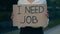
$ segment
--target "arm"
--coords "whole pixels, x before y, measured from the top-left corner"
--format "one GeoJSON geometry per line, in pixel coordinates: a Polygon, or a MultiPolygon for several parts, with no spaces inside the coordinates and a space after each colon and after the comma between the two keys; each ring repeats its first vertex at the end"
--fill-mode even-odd
{"type": "MultiPolygon", "coordinates": [[[[48,11],[47,9],[45,14],[48,18],[49,16],[48,15],[48,11]]],[[[44,5],[45,3],[47,8],[47,2],[48,1],[44,0],[44,5]]]]}

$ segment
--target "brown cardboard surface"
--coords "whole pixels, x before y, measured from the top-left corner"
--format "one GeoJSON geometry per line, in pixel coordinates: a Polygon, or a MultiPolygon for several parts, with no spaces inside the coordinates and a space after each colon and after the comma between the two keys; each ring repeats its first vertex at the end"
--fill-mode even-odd
{"type": "Polygon", "coordinates": [[[47,9],[47,5],[42,4],[42,5],[34,4],[34,5],[31,5],[31,4],[19,5],[19,6],[18,5],[13,5],[13,14],[14,14],[14,18],[13,18],[13,26],[17,26],[17,27],[26,27],[26,26],[31,26],[31,27],[40,27],[41,25],[42,27],[46,27],[48,25],[48,19],[47,16],[45,16],[45,14],[47,9]],[[31,7],[34,7],[32,8],[33,10],[31,10],[31,12],[29,12],[27,9],[30,9],[31,7]],[[25,22],[24,22],[24,18],[25,18],[25,22]],[[26,7],[28,8],[26,9],[26,7]],[[40,7],[40,9],[38,9],[40,7]],[[33,23],[34,21],[35,23],[33,23]],[[44,7],[42,8],[42,7],[44,7]],[[35,8],[37,8],[35,9],[35,8]],[[42,11],[40,12],[40,11],[42,11]],[[30,19],[30,18],[32,18],[30,19]],[[43,8],[44,8],[44,9],[43,8]],[[35,10],[34,9],[35,9],[35,10]],[[37,10],[36,10],[37,9],[37,10]],[[24,23],[23,22],[24,22],[24,23]]]}

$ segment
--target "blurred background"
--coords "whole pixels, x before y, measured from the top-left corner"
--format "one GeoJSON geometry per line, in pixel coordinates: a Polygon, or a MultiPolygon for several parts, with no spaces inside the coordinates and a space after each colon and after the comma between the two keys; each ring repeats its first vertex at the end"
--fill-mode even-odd
{"type": "MultiPolygon", "coordinates": [[[[0,34],[1,34],[14,31],[19,29],[17,27],[13,27],[12,21],[10,17],[11,17],[12,12],[13,8],[12,10],[13,7],[12,6],[13,4],[17,4],[17,1],[19,0],[0,0],[0,34]]],[[[60,25],[60,0],[47,0],[47,3],[49,16],[50,21],[49,24],[45,29],[45,30],[49,30],[49,29],[54,27],[58,25],[60,25]]]]}

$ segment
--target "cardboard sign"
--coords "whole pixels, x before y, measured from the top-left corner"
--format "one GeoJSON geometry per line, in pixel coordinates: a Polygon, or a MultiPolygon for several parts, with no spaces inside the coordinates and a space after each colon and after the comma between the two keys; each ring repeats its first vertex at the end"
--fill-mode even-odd
{"type": "Polygon", "coordinates": [[[46,15],[45,17],[46,9],[47,11],[47,7],[48,6],[44,5],[33,4],[35,5],[27,4],[23,5],[25,4],[21,5],[17,6],[19,5],[13,5],[13,12],[14,16],[13,21],[13,26],[22,27],[30,26],[31,27],[46,27],[48,24],[48,19],[46,15]]]}

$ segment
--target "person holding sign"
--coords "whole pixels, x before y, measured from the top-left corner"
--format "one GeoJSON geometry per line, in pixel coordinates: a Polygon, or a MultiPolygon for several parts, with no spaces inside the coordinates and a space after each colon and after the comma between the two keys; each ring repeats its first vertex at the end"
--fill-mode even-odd
{"type": "MultiPolygon", "coordinates": [[[[25,23],[25,22],[28,23],[28,24],[24,24],[28,26],[20,27],[19,25],[18,28],[20,28],[20,34],[44,34],[44,32],[43,32],[43,28],[45,28],[48,25],[48,22],[46,23],[44,22],[44,23],[42,23],[45,20],[48,21],[48,11],[47,11],[47,8],[46,9],[43,16],[45,16],[47,18],[45,19],[36,25],[34,26],[33,24],[30,24],[31,21],[32,19],[32,23],[34,22],[34,23],[40,21],[39,19],[39,16],[35,16],[35,15],[31,17],[31,16],[24,16],[24,22],[21,23],[25,23]],[[28,22],[27,18],[30,18],[30,22],[28,22]],[[29,26],[29,24],[31,25],[29,26]],[[45,25],[45,24],[47,24],[45,25]],[[37,17],[38,17],[38,18],[37,17]],[[43,25],[43,26],[42,26],[43,25]]],[[[46,0],[18,0],[18,6],[19,6],[23,4],[25,5],[26,4],[26,5],[30,5],[30,4],[33,5],[33,4],[36,4],[39,5],[39,4],[45,5],[45,7],[47,7],[47,3],[46,3],[46,0]]],[[[31,12],[31,11],[29,13],[34,14],[34,13],[37,14],[37,13],[42,13],[38,11],[38,12],[35,10],[35,12],[31,12]]],[[[14,13],[12,14],[11,19],[13,19],[15,14],[14,13]]],[[[23,18],[22,17],[19,17],[22,18],[21,21],[22,21],[23,18]]],[[[27,13],[27,11],[24,12],[27,13]]],[[[36,9],[36,7],[34,7],[36,9]]],[[[37,8],[39,8],[38,6],[37,8]]],[[[25,8],[27,8],[25,7],[25,8]]],[[[22,9],[22,8],[21,8],[22,9]]],[[[31,8],[30,8],[31,9],[31,8]]],[[[45,9],[45,8],[44,8],[45,9]]],[[[39,9],[38,9],[39,10],[39,9]]],[[[23,12],[22,12],[23,13],[23,12]]],[[[20,13],[19,14],[20,14],[20,13]]],[[[42,15],[41,15],[42,16],[42,15]]],[[[42,18],[42,17],[41,17],[42,18]]]]}

